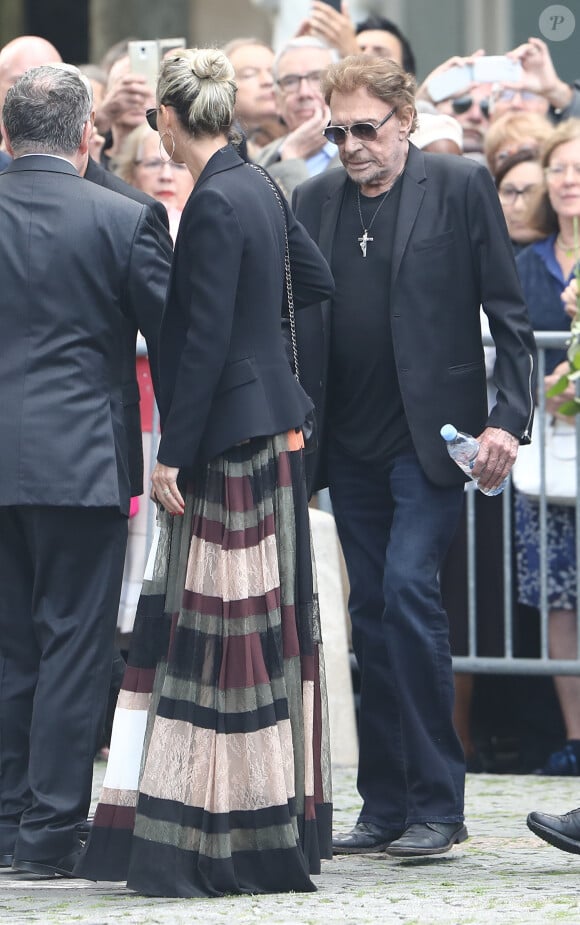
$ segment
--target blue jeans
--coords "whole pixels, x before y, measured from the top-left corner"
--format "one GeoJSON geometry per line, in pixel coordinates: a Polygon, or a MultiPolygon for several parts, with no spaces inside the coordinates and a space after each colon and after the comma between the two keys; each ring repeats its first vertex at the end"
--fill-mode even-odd
{"type": "Polygon", "coordinates": [[[463,487],[439,488],[428,481],[414,453],[399,456],[384,470],[361,463],[330,447],[328,462],[329,483],[332,503],[350,582],[349,609],[352,621],[353,645],[361,676],[358,788],[364,803],[358,820],[397,830],[425,821],[453,822],[462,820],[465,770],[463,752],[452,723],[453,679],[447,618],[440,598],[439,571],[458,524],[463,498],[463,487]]]}

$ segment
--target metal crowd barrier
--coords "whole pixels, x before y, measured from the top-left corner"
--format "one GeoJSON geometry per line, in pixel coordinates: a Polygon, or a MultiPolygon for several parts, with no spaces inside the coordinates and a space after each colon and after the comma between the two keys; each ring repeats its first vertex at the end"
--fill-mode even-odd
{"type": "MultiPolygon", "coordinates": [[[[475,533],[476,516],[475,507],[475,487],[468,486],[466,502],[467,508],[467,550],[468,572],[467,580],[468,596],[467,620],[468,630],[468,655],[453,657],[454,671],[462,672],[501,674],[569,675],[580,674],[580,610],[577,610],[578,644],[576,653],[566,660],[550,658],[548,653],[547,552],[547,500],[544,486],[539,502],[540,650],[538,658],[517,657],[514,653],[514,594],[517,577],[514,564],[512,527],[513,491],[510,477],[503,495],[504,653],[498,657],[479,656],[477,651],[477,600],[476,550],[475,533]]],[[[564,332],[534,332],[538,351],[538,395],[532,438],[543,446],[547,415],[544,382],[546,371],[545,355],[548,348],[565,349],[569,335],[564,332]]],[[[576,415],[576,448],[577,480],[580,473],[580,415],[576,415]]],[[[575,535],[580,537],[580,505],[577,497],[575,512],[575,535]]],[[[576,542],[576,575],[580,575],[580,543],[576,542]]],[[[484,346],[493,346],[491,335],[484,335],[484,346]]],[[[545,463],[541,454],[541,471],[545,476],[545,463]]]]}
{"type": "MultiPolygon", "coordinates": [[[[520,657],[514,654],[514,595],[517,577],[514,573],[512,522],[513,492],[510,478],[503,494],[503,532],[504,624],[504,654],[496,657],[478,655],[477,647],[477,595],[476,552],[475,528],[476,519],[474,486],[468,486],[466,492],[467,527],[468,599],[467,605],[468,654],[453,657],[454,670],[460,672],[500,674],[571,675],[580,674],[580,608],[577,613],[578,629],[578,649],[575,657],[568,660],[550,659],[548,652],[547,556],[547,500],[543,492],[539,503],[540,551],[540,653],[538,658],[520,657]]],[[[550,348],[565,349],[568,337],[566,332],[535,332],[538,351],[538,402],[534,419],[533,438],[543,445],[546,422],[546,406],[544,382],[546,372],[545,351],[550,348]]],[[[155,404],[151,447],[151,469],[155,464],[159,431],[158,412],[155,404]]],[[[151,502],[148,509],[147,534],[147,549],[151,545],[155,521],[155,507],[151,502]]],[[[580,414],[576,417],[577,477],[580,477],[580,414]]],[[[327,492],[320,493],[319,506],[324,510],[331,510],[327,492]]],[[[576,535],[580,537],[580,503],[576,501],[576,535]]],[[[580,543],[576,543],[576,573],[580,575],[580,543]]],[[[488,334],[483,337],[484,345],[493,347],[492,337],[488,334]]],[[[145,485],[145,499],[150,489],[145,485]]]]}

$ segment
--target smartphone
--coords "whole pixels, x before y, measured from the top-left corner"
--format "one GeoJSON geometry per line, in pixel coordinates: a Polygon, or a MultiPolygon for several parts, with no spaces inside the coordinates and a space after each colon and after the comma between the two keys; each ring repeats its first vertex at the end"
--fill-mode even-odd
{"type": "Polygon", "coordinates": [[[176,38],[164,38],[158,40],[159,59],[160,61],[171,52],[179,48],[186,48],[186,41],[185,37],[178,37],[176,38]]]}
{"type": "Polygon", "coordinates": [[[433,77],[427,84],[427,89],[432,100],[436,103],[454,96],[468,89],[473,81],[472,65],[463,65],[461,66],[455,66],[433,77]]]}
{"type": "Polygon", "coordinates": [[[131,72],[137,74],[143,75],[152,89],[156,88],[159,67],[159,46],[156,40],[149,41],[129,41],[128,46],[131,72]]]}
{"type": "Polygon", "coordinates": [[[473,69],[473,81],[483,83],[515,83],[522,79],[522,69],[521,64],[505,56],[497,55],[499,56],[485,56],[474,59],[472,67],[473,69]]]}
{"type": "Polygon", "coordinates": [[[342,12],[342,0],[320,0],[334,9],[338,12],[342,12]]]}

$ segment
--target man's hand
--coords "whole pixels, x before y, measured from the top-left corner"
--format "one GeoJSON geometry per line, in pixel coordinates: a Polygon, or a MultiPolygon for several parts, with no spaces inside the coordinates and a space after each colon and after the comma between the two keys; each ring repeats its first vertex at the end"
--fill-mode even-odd
{"type": "Polygon", "coordinates": [[[347,4],[343,2],[340,13],[327,4],[318,0],[313,0],[310,16],[307,21],[308,25],[307,32],[325,41],[331,46],[337,49],[342,57],[354,54],[360,54],[360,49],[356,41],[355,27],[349,15],[347,4]]]}
{"type": "Polygon", "coordinates": [[[280,157],[282,161],[295,158],[305,159],[319,152],[326,145],[326,140],[322,133],[330,118],[330,112],[327,106],[321,105],[319,109],[299,127],[288,134],[279,151],[280,157]]]}
{"type": "Polygon", "coordinates": [[[170,514],[177,515],[183,515],[185,507],[184,500],[177,486],[177,479],[179,472],[178,468],[169,467],[157,462],[151,476],[152,489],[151,494],[151,499],[160,503],[170,514]]]}
{"type": "Polygon", "coordinates": [[[499,428],[487,427],[477,439],[480,447],[472,472],[473,476],[479,480],[480,487],[486,490],[492,490],[498,488],[509,473],[516,459],[519,443],[518,439],[508,432],[499,428]]]}
{"type": "MultiPolygon", "coordinates": [[[[474,59],[485,55],[485,49],[478,49],[470,55],[465,57],[455,55],[446,60],[434,68],[427,76],[418,88],[416,95],[417,99],[429,102],[433,102],[429,93],[428,86],[429,82],[435,77],[455,67],[461,67],[465,65],[472,64],[474,59]]],[[[466,85],[458,95],[466,95],[475,85],[473,82],[466,85]]]]}
{"type": "Polygon", "coordinates": [[[133,74],[125,74],[115,81],[108,90],[97,113],[97,120],[105,120],[107,124],[117,121],[123,112],[138,109],[143,111],[143,119],[147,108],[155,107],[155,94],[143,75],[133,74]]]}
{"type": "Polygon", "coordinates": [[[505,83],[503,86],[516,90],[526,90],[545,97],[552,106],[557,109],[565,108],[570,104],[573,94],[572,88],[558,77],[552,61],[549,49],[546,43],[537,37],[530,37],[528,41],[507,53],[507,57],[519,62],[522,67],[522,79],[516,83],[505,83]]]}

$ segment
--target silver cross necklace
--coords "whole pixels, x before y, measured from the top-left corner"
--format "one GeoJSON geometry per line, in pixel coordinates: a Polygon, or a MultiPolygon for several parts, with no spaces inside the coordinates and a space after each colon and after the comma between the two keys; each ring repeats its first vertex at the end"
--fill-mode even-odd
{"type": "Polygon", "coordinates": [[[362,213],[361,204],[360,186],[357,186],[357,203],[360,220],[363,231],[363,235],[357,238],[363,257],[366,258],[367,254],[367,244],[374,241],[373,237],[368,235],[376,218],[385,201],[388,197],[393,187],[391,186],[383,195],[366,228],[362,213]]]}
{"type": "Polygon", "coordinates": [[[365,221],[362,215],[362,211],[360,203],[360,186],[356,187],[356,203],[358,207],[358,213],[360,218],[360,222],[363,233],[360,238],[356,238],[358,242],[364,258],[367,254],[367,245],[370,241],[374,241],[374,238],[369,237],[369,232],[373,226],[375,219],[381,210],[385,201],[392,189],[392,185],[383,195],[378,205],[372,215],[371,220],[365,229],[365,221]]]}

